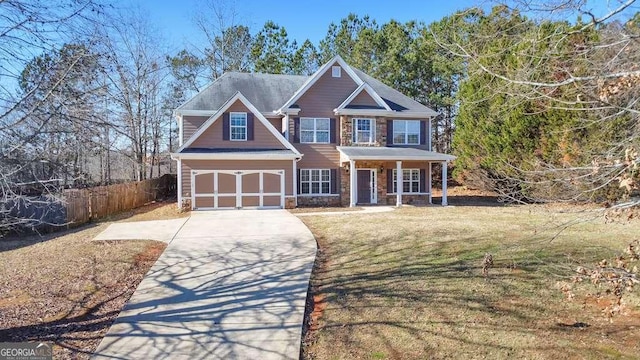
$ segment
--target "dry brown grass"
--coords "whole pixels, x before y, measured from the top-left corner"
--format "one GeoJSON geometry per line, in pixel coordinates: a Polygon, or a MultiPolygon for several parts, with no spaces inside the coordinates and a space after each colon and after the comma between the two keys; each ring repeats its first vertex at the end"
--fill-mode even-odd
{"type": "Polygon", "coordinates": [[[340,212],[361,211],[364,209],[361,207],[300,207],[298,208],[288,209],[288,211],[294,214],[303,213],[326,212],[340,212]]]}
{"type": "Polygon", "coordinates": [[[40,236],[25,236],[0,239],[0,341],[54,341],[54,359],[88,358],[137,286],[141,279],[165,248],[165,243],[145,240],[121,241],[90,241],[114,221],[137,221],[174,218],[188,215],[177,213],[175,203],[156,203],[116,216],[96,224],[89,224],[72,230],[40,236]]]}
{"type": "MultiPolygon", "coordinates": [[[[569,278],[578,263],[591,263],[619,252],[640,233],[640,221],[605,224],[601,212],[592,209],[551,206],[496,206],[486,200],[479,205],[405,208],[390,213],[372,214],[351,214],[339,217],[312,216],[303,218],[319,242],[321,263],[312,276],[313,296],[323,300],[324,311],[311,316],[318,319],[317,330],[308,333],[304,345],[304,359],[468,359],[637,358],[640,353],[640,300],[637,293],[628,295],[625,313],[610,321],[600,313],[607,300],[596,300],[598,289],[588,284],[579,285],[574,300],[568,301],[556,284],[569,278]],[[486,279],[482,275],[482,261],[486,252],[493,253],[494,265],[486,279]]],[[[454,197],[449,203],[463,204],[454,197]]]]}

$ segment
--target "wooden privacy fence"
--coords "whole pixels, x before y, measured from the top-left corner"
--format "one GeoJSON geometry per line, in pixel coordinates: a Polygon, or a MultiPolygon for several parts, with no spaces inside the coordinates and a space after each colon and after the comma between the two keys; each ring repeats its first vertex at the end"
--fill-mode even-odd
{"type": "Polygon", "coordinates": [[[168,174],[159,178],[136,182],[96,187],[84,189],[75,189],[65,190],[63,195],[66,211],[66,221],[71,226],[76,226],[91,221],[136,208],[158,199],[169,197],[175,195],[176,185],[176,176],[168,174]]]}

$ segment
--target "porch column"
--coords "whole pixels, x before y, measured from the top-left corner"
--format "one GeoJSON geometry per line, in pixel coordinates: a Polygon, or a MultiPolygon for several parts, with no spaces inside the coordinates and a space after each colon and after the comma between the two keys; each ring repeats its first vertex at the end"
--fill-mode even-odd
{"type": "Polygon", "coordinates": [[[446,206],[448,205],[447,198],[447,163],[445,160],[442,164],[442,206],[446,206]]]}
{"type": "Polygon", "coordinates": [[[397,189],[396,194],[397,194],[396,205],[398,207],[402,206],[403,180],[402,163],[402,162],[403,161],[397,161],[396,164],[397,181],[396,184],[397,189]]]}
{"type": "Polygon", "coordinates": [[[350,160],[350,169],[349,173],[350,179],[350,207],[355,207],[356,205],[357,198],[356,179],[356,173],[355,160],[350,160]]]}
{"type": "MultiPolygon", "coordinates": [[[[293,162],[292,168],[293,172],[292,177],[293,175],[293,186],[292,195],[294,196],[295,202],[295,207],[299,206],[298,205],[298,187],[297,189],[298,184],[298,180],[297,175],[298,177],[297,165],[297,161],[300,159],[294,159],[293,162]]],[[[285,202],[286,204],[286,199],[285,202]]]]}
{"type": "Polygon", "coordinates": [[[178,159],[177,162],[177,205],[179,210],[182,210],[183,203],[182,186],[182,163],[181,159],[178,159]]]}
{"type": "Polygon", "coordinates": [[[433,191],[432,180],[432,163],[428,161],[427,172],[427,189],[429,193],[428,196],[428,203],[432,205],[432,195],[433,191]]]}

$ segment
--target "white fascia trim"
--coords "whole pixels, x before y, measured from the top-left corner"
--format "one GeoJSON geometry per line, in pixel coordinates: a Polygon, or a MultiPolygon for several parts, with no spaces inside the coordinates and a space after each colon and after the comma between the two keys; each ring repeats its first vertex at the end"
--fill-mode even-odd
{"type": "Polygon", "coordinates": [[[317,80],[337,62],[346,72],[359,87],[364,81],[358,77],[351,67],[338,55],[337,55],[326,63],[315,72],[293,95],[278,111],[283,111],[288,109],[292,105],[312,86],[317,82],[317,80]]]}
{"type": "Polygon", "coordinates": [[[369,116],[379,116],[392,117],[400,119],[404,118],[419,119],[425,119],[432,120],[439,114],[436,112],[403,112],[382,110],[370,109],[335,109],[333,114],[340,115],[369,116]]]}
{"type": "Polygon", "coordinates": [[[210,127],[215,121],[221,117],[224,112],[228,110],[231,105],[238,101],[242,102],[248,109],[267,129],[275,137],[288,149],[294,152],[296,155],[301,156],[301,153],[274,128],[268,120],[256,109],[254,105],[250,103],[242,93],[238,91],[217,111],[199,128],[197,132],[192,135],[189,140],[182,145],[176,152],[178,153],[188,147],[210,127]]]}
{"type": "Polygon", "coordinates": [[[392,111],[391,109],[377,93],[373,88],[366,83],[363,83],[351,93],[344,102],[337,107],[339,108],[334,109],[334,112],[345,109],[345,107],[349,105],[354,98],[360,94],[363,90],[367,92],[374,100],[378,105],[382,107],[387,111],[392,111]]]}
{"type": "MultiPolygon", "coordinates": [[[[174,111],[174,116],[205,116],[209,117],[215,114],[218,110],[178,110],[174,111]]],[[[277,113],[273,112],[260,112],[264,117],[268,118],[272,118],[281,117],[281,115],[277,113]]]]}
{"type": "Polygon", "coordinates": [[[218,111],[216,110],[174,110],[174,114],[178,116],[210,116],[216,113],[218,111]]]}
{"type": "Polygon", "coordinates": [[[455,160],[456,156],[446,155],[443,154],[442,156],[424,157],[426,156],[349,156],[345,155],[345,158],[349,160],[367,160],[374,161],[378,160],[385,161],[451,161],[455,160]]]}
{"type": "Polygon", "coordinates": [[[301,110],[302,109],[296,108],[291,108],[287,109],[279,110],[274,110],[274,113],[281,116],[287,115],[298,115],[301,110]]]}
{"type": "Polygon", "coordinates": [[[380,156],[362,155],[350,156],[346,154],[338,147],[337,149],[340,154],[340,161],[343,162],[351,160],[365,160],[376,161],[376,160],[389,161],[452,161],[456,159],[456,157],[452,155],[438,153],[434,155],[429,156],[423,155],[410,155],[400,156],[386,155],[380,156]]]}
{"type": "Polygon", "coordinates": [[[293,154],[257,154],[235,153],[171,153],[171,158],[175,160],[295,160],[300,158],[300,156],[293,154]]]}
{"type": "Polygon", "coordinates": [[[182,146],[183,142],[184,133],[183,128],[183,116],[181,115],[179,115],[175,117],[178,121],[178,128],[179,136],[178,143],[179,141],[179,146],[182,146]]]}

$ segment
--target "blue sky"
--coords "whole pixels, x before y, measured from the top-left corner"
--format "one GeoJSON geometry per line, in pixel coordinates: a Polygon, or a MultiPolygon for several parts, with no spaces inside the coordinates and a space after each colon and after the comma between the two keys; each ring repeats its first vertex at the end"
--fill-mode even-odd
{"type": "MultiPolygon", "coordinates": [[[[290,38],[300,43],[308,38],[316,45],[325,35],[330,22],[337,23],[351,12],[361,16],[368,15],[380,24],[387,22],[392,19],[402,22],[417,20],[430,23],[461,9],[472,6],[479,2],[471,0],[399,0],[392,1],[367,0],[300,0],[296,1],[282,0],[235,0],[235,7],[238,17],[238,22],[248,25],[253,33],[259,31],[268,19],[286,28],[290,38]]],[[[195,13],[203,10],[199,8],[200,0],[134,0],[170,43],[170,48],[177,49],[184,47],[185,41],[197,46],[202,40],[199,32],[191,22],[195,13]]],[[[234,2],[226,0],[226,4],[233,6],[234,2]]]]}

